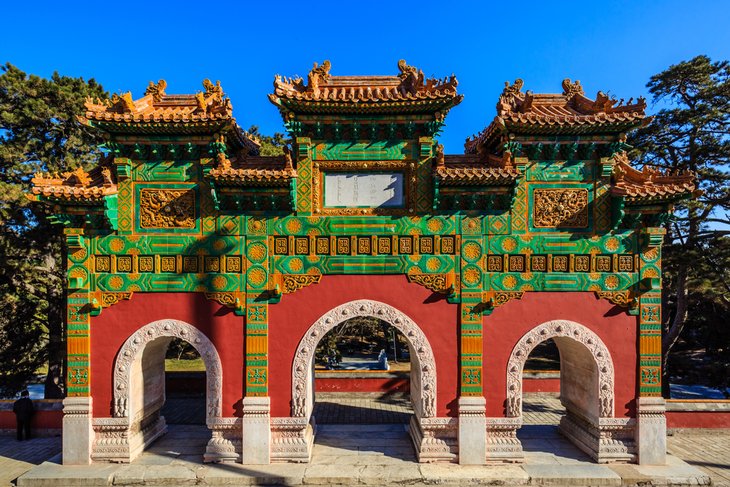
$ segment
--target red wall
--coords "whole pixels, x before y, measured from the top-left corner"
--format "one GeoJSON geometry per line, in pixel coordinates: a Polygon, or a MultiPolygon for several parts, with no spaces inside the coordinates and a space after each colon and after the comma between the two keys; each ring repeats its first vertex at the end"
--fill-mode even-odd
{"type": "Polygon", "coordinates": [[[666,411],[667,428],[723,428],[730,429],[730,412],[724,412],[710,411],[706,412],[692,411],[666,411]]]}
{"type": "Polygon", "coordinates": [[[551,378],[529,379],[525,378],[523,381],[522,388],[523,392],[530,393],[542,392],[559,393],[560,391],[560,378],[551,378]]]}
{"type": "Polygon", "coordinates": [[[667,402],[667,409],[666,416],[668,428],[730,428],[730,411],[727,407],[730,401],[726,400],[713,400],[669,399],[667,402]]]}
{"type": "MultiPolygon", "coordinates": [[[[60,430],[62,427],[63,412],[62,411],[61,400],[33,400],[34,405],[36,410],[31,423],[32,430],[60,430]]],[[[5,429],[15,430],[16,426],[16,417],[12,410],[13,400],[0,400],[0,430],[5,429]]]]}
{"type": "Polygon", "coordinates": [[[356,392],[379,393],[408,393],[410,389],[410,380],[407,378],[341,378],[317,378],[315,381],[315,392],[356,392]]]}
{"type": "Polygon", "coordinates": [[[223,369],[223,389],[222,412],[224,416],[240,415],[243,380],[243,317],[236,316],[232,310],[205,298],[202,293],[149,293],[135,292],[130,301],[123,301],[103,310],[99,316],[91,319],[91,374],[94,417],[110,417],[112,410],[112,384],[113,364],[119,350],[128,337],[138,329],[151,322],[163,319],[174,319],[183,321],[198,328],[211,340],[219,354],[223,369]]]}
{"type": "Polygon", "coordinates": [[[411,318],[425,334],[434,350],[437,376],[437,416],[457,415],[458,375],[458,307],[447,303],[445,299],[416,284],[408,283],[404,275],[370,275],[352,276],[338,275],[323,277],[319,284],[312,285],[292,294],[284,295],[280,303],[269,307],[270,389],[272,416],[289,416],[291,407],[291,386],[292,358],[299,342],[308,328],[325,313],[338,306],[351,301],[361,299],[375,300],[391,305],[411,318]]]}
{"type": "Polygon", "coordinates": [[[605,300],[599,300],[591,292],[526,292],[522,299],[509,301],[484,319],[484,372],[485,395],[487,402],[487,417],[503,417],[506,397],[506,379],[507,363],[512,350],[521,337],[531,329],[548,321],[561,319],[573,321],[582,324],[598,335],[608,348],[614,364],[615,380],[615,416],[634,416],[634,399],[637,393],[637,318],[626,313],[625,309],[617,307],[605,300]]]}
{"type": "MultiPolygon", "coordinates": [[[[321,282],[283,297],[280,303],[269,307],[270,353],[270,390],[273,417],[290,415],[292,357],[301,338],[313,323],[332,308],[353,300],[368,299],[384,302],[406,314],[422,329],[434,349],[438,381],[437,415],[455,415],[458,392],[458,317],[457,306],[417,284],[410,284],[403,275],[377,276],[373,275],[351,276],[323,276],[321,282]]],[[[593,293],[528,293],[520,300],[514,300],[498,308],[484,320],[484,380],[488,416],[502,416],[504,412],[507,361],[514,345],[531,328],[550,320],[565,319],[581,323],[595,332],[608,347],[614,362],[616,382],[616,416],[632,415],[637,386],[636,381],[637,319],[605,301],[596,299],[593,293]]],[[[243,386],[243,318],[199,293],[136,293],[132,298],[105,309],[91,322],[91,342],[92,392],[94,399],[94,416],[110,417],[112,406],[112,366],[117,353],[126,339],[139,328],[153,321],[168,318],[181,320],[199,328],[215,345],[223,365],[223,412],[224,416],[239,415],[243,386]]]]}

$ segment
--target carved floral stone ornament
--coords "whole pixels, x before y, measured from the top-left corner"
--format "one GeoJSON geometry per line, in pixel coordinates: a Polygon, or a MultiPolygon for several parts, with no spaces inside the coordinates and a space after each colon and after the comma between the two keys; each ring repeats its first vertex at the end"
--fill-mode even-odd
{"type": "Polygon", "coordinates": [[[113,417],[117,418],[129,416],[130,388],[130,382],[132,378],[132,364],[141,359],[144,349],[149,343],[160,338],[180,338],[193,346],[200,355],[205,365],[206,373],[206,417],[208,423],[214,422],[216,418],[220,418],[222,410],[221,402],[222,394],[222,365],[218,354],[212,342],[200,330],[189,324],[178,320],[166,319],[153,322],[140,328],[126,340],[118,352],[114,365],[113,387],[114,401],[113,417]]]}
{"type": "MultiPolygon", "coordinates": [[[[313,404],[308,404],[308,387],[311,387],[311,371],[315,350],[319,342],[326,333],[343,322],[352,318],[364,316],[375,317],[388,323],[400,331],[407,339],[416,359],[417,378],[420,374],[420,395],[412,398],[417,416],[429,418],[436,416],[436,370],[433,350],[424,333],[408,316],[388,304],[371,300],[356,300],[339,306],[329,311],[315,322],[307,331],[298,346],[292,369],[292,417],[306,417],[313,404]]],[[[416,392],[415,387],[411,394],[416,392]]]]}
{"type": "Polygon", "coordinates": [[[563,320],[555,320],[537,326],[524,335],[518,342],[513,349],[508,362],[507,371],[507,417],[520,417],[522,413],[521,401],[522,397],[522,376],[525,363],[529,355],[538,344],[552,338],[565,337],[580,343],[586,347],[595,361],[598,375],[598,386],[599,416],[603,418],[612,417],[614,412],[614,369],[612,359],[607,347],[597,335],[585,326],[571,321],[563,320]]]}

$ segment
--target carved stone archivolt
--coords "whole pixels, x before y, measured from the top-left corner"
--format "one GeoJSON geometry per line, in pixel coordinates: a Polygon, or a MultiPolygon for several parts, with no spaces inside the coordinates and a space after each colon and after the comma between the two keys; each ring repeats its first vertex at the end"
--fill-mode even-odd
{"type": "Polygon", "coordinates": [[[140,328],[125,341],[118,353],[115,363],[113,381],[114,409],[113,414],[114,418],[129,417],[129,408],[133,363],[141,359],[146,345],[155,340],[166,337],[173,338],[179,338],[186,341],[198,351],[205,365],[206,371],[206,416],[208,424],[212,424],[216,419],[221,417],[222,385],[222,368],[219,356],[213,344],[200,330],[189,324],[178,320],[166,319],[153,322],[140,328]]]}
{"type": "Polygon", "coordinates": [[[307,331],[298,346],[292,369],[292,417],[306,417],[312,406],[308,392],[311,388],[311,372],[315,350],[319,342],[326,333],[341,323],[352,318],[365,316],[378,318],[397,328],[407,339],[415,356],[416,378],[421,378],[412,382],[411,394],[416,415],[422,418],[430,418],[436,416],[436,371],[433,350],[423,331],[406,315],[390,305],[372,300],[356,300],[339,306],[329,311],[316,321],[307,331]]]}
{"type": "Polygon", "coordinates": [[[586,228],[588,224],[588,190],[583,188],[576,189],[535,189],[533,194],[534,198],[533,213],[533,226],[539,228],[586,228]]]}
{"type": "Polygon", "coordinates": [[[507,367],[507,417],[522,417],[522,411],[521,403],[522,397],[522,378],[524,365],[531,351],[539,344],[550,338],[564,337],[577,341],[586,347],[595,361],[598,374],[598,389],[597,393],[599,404],[599,417],[604,418],[613,416],[614,408],[614,368],[610,354],[606,346],[598,336],[586,327],[575,322],[564,320],[555,320],[537,326],[524,335],[514,347],[510,356],[507,367]]]}
{"type": "Polygon", "coordinates": [[[140,213],[140,227],[145,228],[195,228],[196,222],[195,199],[195,191],[191,189],[157,189],[145,188],[140,191],[139,209],[140,213]]]}

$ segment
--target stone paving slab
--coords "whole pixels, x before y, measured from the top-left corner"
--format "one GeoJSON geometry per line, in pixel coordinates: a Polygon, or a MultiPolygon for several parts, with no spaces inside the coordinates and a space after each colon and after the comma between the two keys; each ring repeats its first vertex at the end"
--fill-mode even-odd
{"type": "Polygon", "coordinates": [[[569,485],[582,486],[618,486],[622,485],[622,480],[621,476],[607,466],[595,464],[578,464],[574,465],[556,464],[526,464],[522,467],[530,478],[530,484],[535,485],[548,485],[565,486],[569,485]]]}
{"type": "Polygon", "coordinates": [[[160,466],[142,465],[94,465],[86,467],[62,467],[56,463],[45,462],[18,479],[18,487],[46,487],[119,486],[142,485],[148,486],[191,485],[288,485],[292,486],[341,485],[492,485],[599,486],[650,485],[654,486],[709,485],[709,477],[678,459],[673,459],[668,467],[640,467],[628,465],[613,466],[599,465],[537,465],[461,466],[454,464],[365,465],[315,464],[278,464],[262,466],[254,465],[226,464],[192,467],[177,465],[160,466]]]}
{"type": "Polygon", "coordinates": [[[32,466],[60,451],[60,439],[37,439],[21,444],[8,437],[0,438],[0,487],[7,487],[18,475],[32,467],[16,484],[20,487],[43,486],[55,487],[160,485],[334,485],[338,483],[372,485],[630,485],[656,486],[671,485],[707,485],[711,474],[715,485],[730,486],[730,434],[698,435],[677,434],[668,438],[669,451],[673,454],[667,467],[643,467],[635,465],[597,465],[559,436],[554,425],[563,410],[558,398],[544,395],[536,404],[525,403],[525,423],[539,426],[522,428],[519,435],[526,449],[525,463],[520,465],[461,466],[454,464],[418,464],[404,425],[392,424],[346,425],[338,424],[320,424],[311,464],[244,465],[238,464],[202,464],[202,456],[209,433],[204,427],[175,426],[131,465],[98,464],[85,467],[61,467],[57,457],[36,467],[32,466]],[[679,459],[687,459],[693,466],[679,459]]]}

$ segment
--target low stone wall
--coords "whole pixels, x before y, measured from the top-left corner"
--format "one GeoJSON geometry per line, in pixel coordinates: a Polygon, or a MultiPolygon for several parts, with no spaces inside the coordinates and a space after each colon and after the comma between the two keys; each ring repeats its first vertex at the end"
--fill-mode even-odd
{"type": "MultiPolygon", "coordinates": [[[[32,421],[32,434],[38,436],[53,436],[61,434],[62,425],[63,410],[62,400],[43,399],[43,400],[33,400],[36,412],[32,421]]],[[[16,420],[15,415],[12,410],[13,408],[14,400],[0,400],[0,434],[15,434],[16,430],[16,420]]]]}
{"type": "Polygon", "coordinates": [[[408,393],[410,389],[410,371],[370,371],[366,370],[358,371],[350,371],[346,370],[334,371],[315,371],[315,389],[318,393],[341,392],[393,393],[408,393]]]}
{"type": "Polygon", "coordinates": [[[694,429],[730,429],[730,400],[702,400],[670,399],[666,401],[666,409],[667,427],[671,430],[694,429]]]}
{"type": "Polygon", "coordinates": [[[560,370],[542,371],[528,371],[523,371],[523,378],[522,389],[523,393],[560,393],[560,370]]]}

